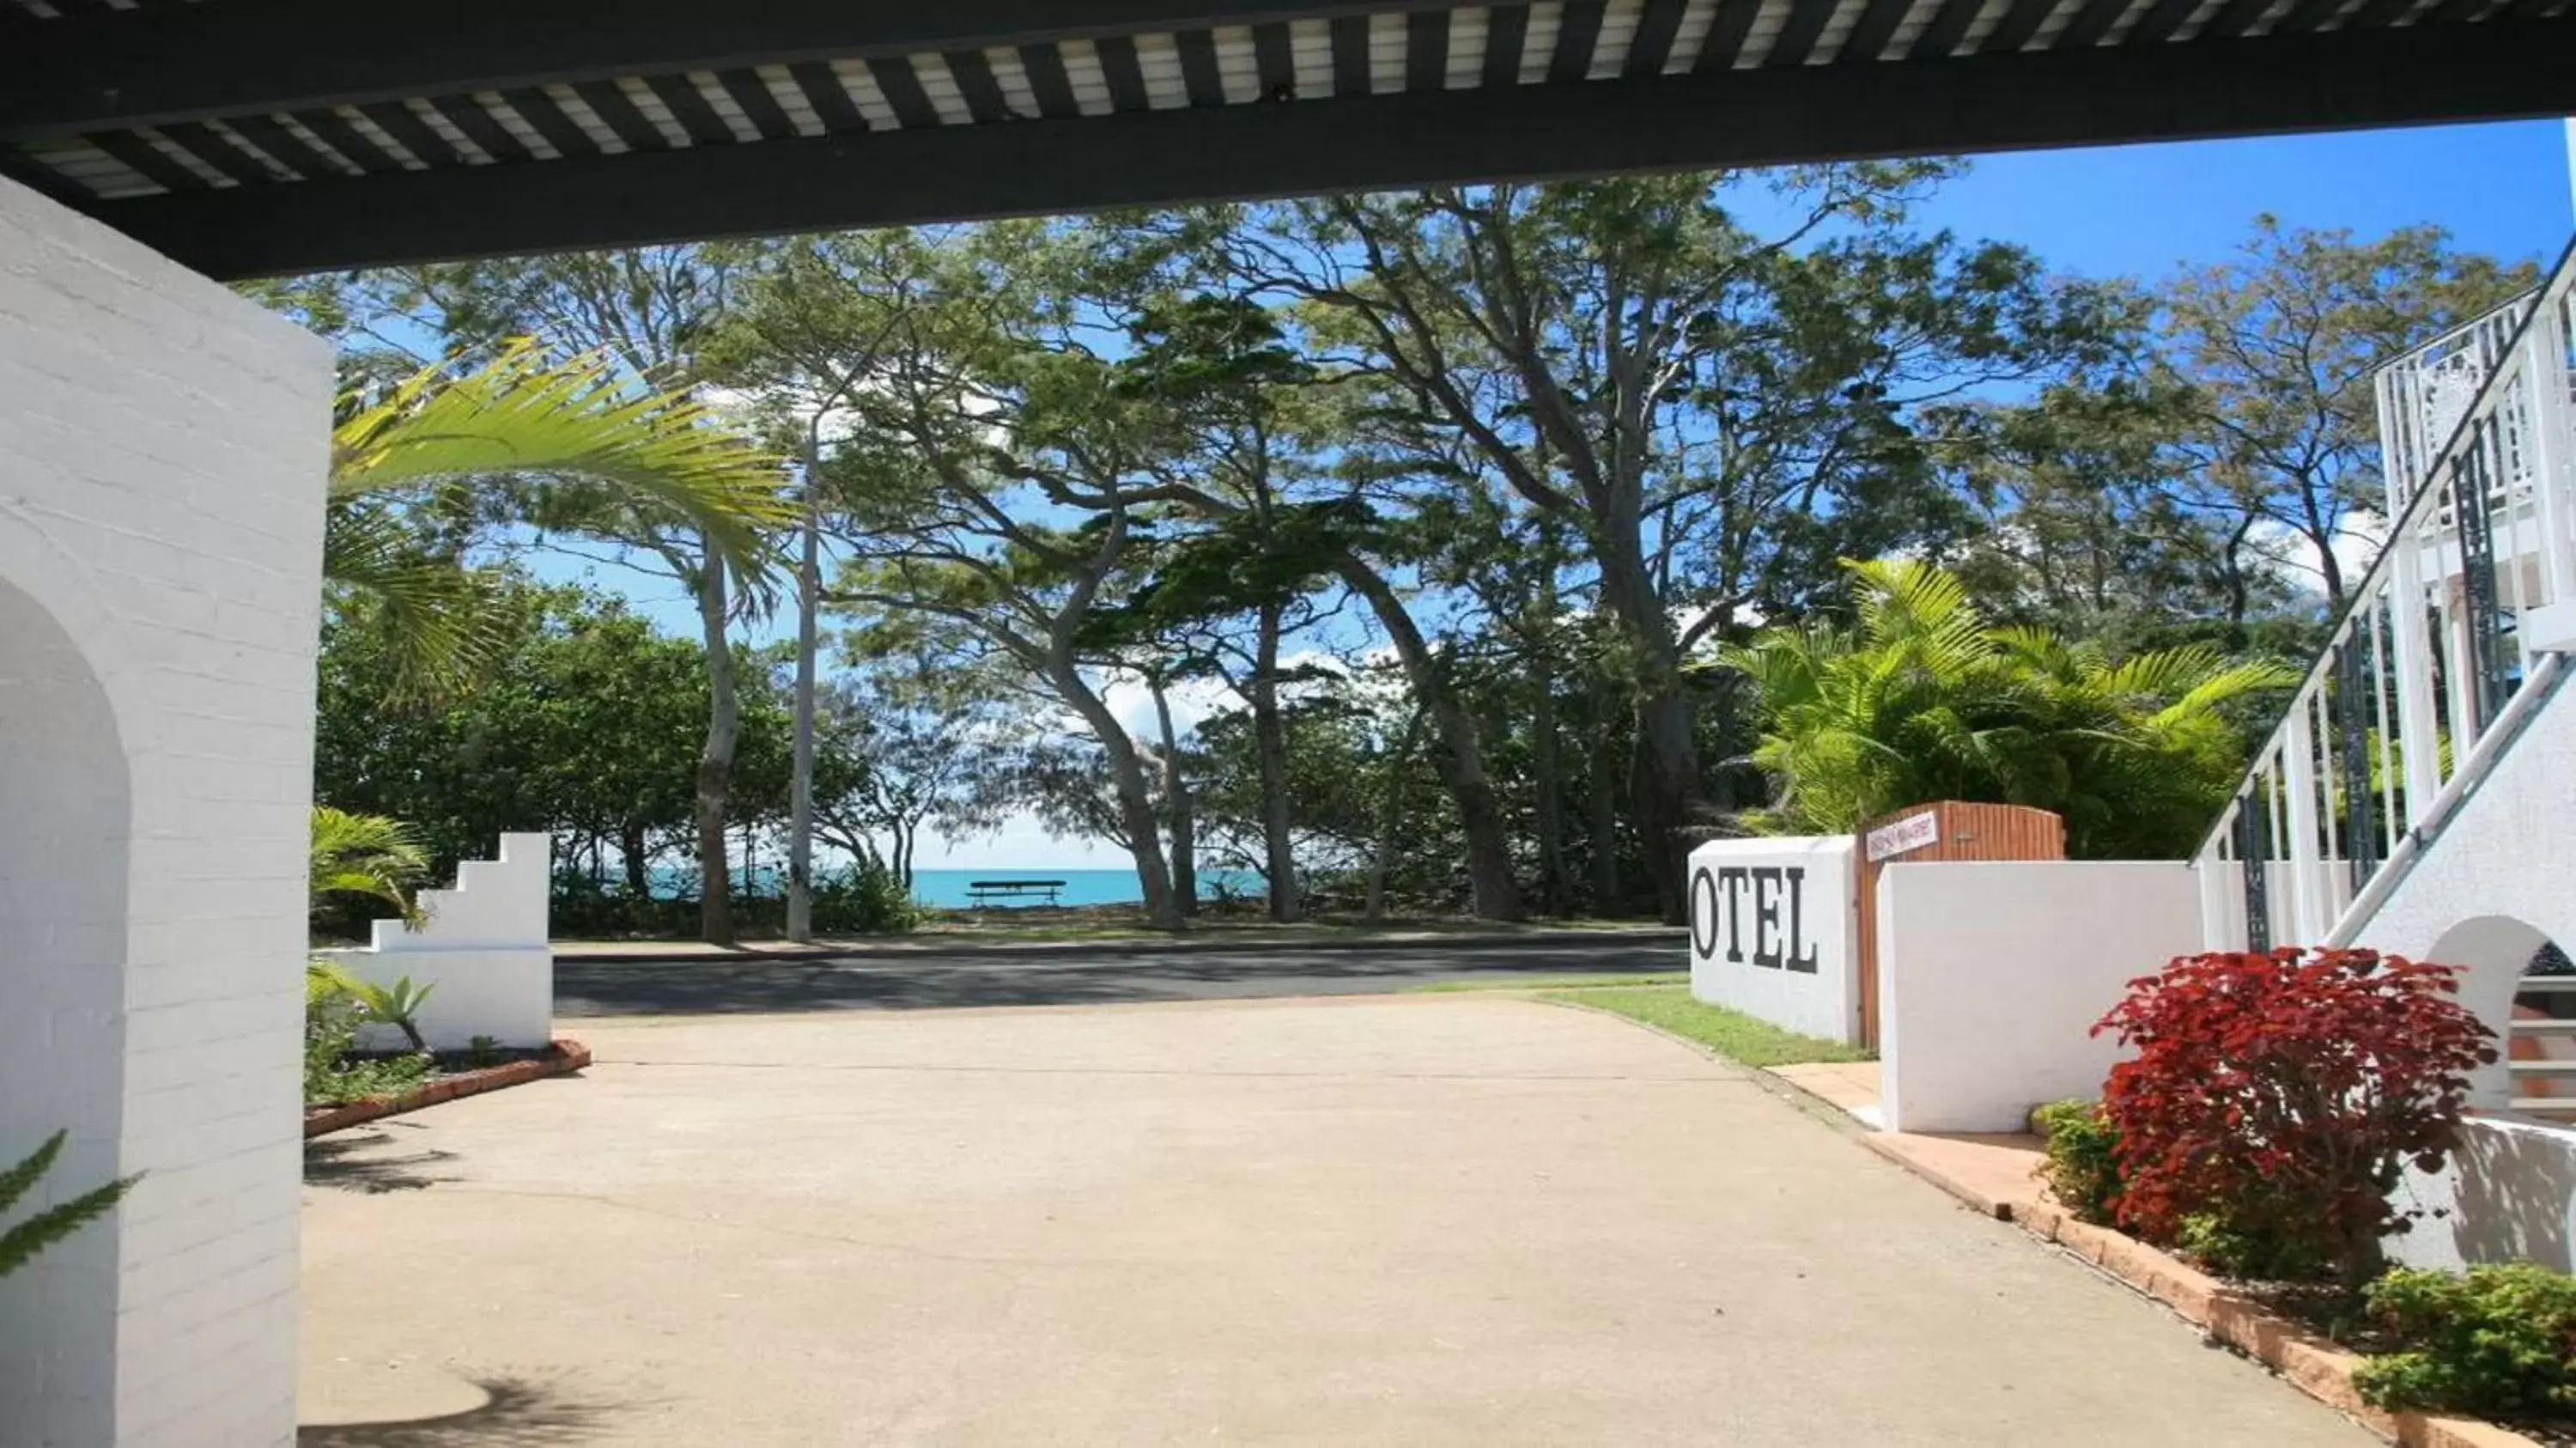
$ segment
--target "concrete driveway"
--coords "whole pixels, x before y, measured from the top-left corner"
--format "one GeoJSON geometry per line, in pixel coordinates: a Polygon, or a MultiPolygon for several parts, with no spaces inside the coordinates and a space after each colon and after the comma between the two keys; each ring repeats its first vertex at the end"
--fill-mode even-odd
{"type": "Polygon", "coordinates": [[[2366,1445],[2376,1440],[2132,1296],[1903,1174],[1734,1069],[1616,1019],[1518,999],[1463,996],[583,1022],[599,1061],[583,1079],[545,1081],[332,1138],[312,1154],[306,1220],[307,1444],[1740,1444],[2366,1445]]]}

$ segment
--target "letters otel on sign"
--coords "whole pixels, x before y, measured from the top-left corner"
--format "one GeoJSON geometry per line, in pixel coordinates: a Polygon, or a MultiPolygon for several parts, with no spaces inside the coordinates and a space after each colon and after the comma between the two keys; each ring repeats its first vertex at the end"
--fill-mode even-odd
{"type": "Polygon", "coordinates": [[[1807,871],[1803,866],[1723,866],[1698,870],[1692,882],[1694,943],[1701,956],[1714,957],[1723,943],[1725,960],[1741,964],[1749,956],[1753,966],[1814,974],[1820,965],[1816,946],[1806,935],[1805,887],[1807,871]]]}

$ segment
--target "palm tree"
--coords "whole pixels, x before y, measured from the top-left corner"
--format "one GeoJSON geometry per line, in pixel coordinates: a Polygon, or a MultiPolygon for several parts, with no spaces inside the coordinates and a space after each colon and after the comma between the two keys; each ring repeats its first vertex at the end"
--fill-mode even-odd
{"type": "Polygon", "coordinates": [[[2080,858],[2175,858],[2187,851],[2223,803],[2242,766],[2245,745],[2227,706],[2298,680],[2294,671],[2273,662],[2231,660],[2207,647],[2172,648],[2115,661],[2098,643],[2067,641],[2044,629],[2001,627],[1986,621],[1955,576],[1919,561],[1847,563],[1856,583],[1857,627],[1774,628],[1721,652],[1721,663],[1744,673],[1758,689],[1765,725],[1751,760],[1773,778],[1777,799],[1756,823],[1783,831],[1838,833],[1896,809],[1943,798],[2033,805],[2065,816],[2070,853],[2080,858]]]}
{"type": "Polygon", "coordinates": [[[550,516],[572,519],[575,529],[616,536],[659,519],[682,523],[704,535],[713,562],[748,580],[766,577],[769,559],[764,530],[791,520],[777,461],[716,421],[702,402],[636,385],[601,353],[554,361],[524,338],[506,346],[492,362],[462,375],[428,366],[371,399],[354,390],[345,395],[334,434],[324,572],[339,602],[369,611],[395,647],[398,694],[431,694],[469,678],[494,644],[487,579],[462,566],[454,550],[426,545],[417,519],[426,505],[457,502],[475,487],[505,479],[544,487],[550,516]]]}
{"type": "Polygon", "coordinates": [[[389,906],[414,926],[420,919],[413,891],[430,867],[427,855],[405,823],[382,816],[353,813],[319,804],[311,812],[309,908],[317,916],[336,897],[359,897],[389,906]]]}

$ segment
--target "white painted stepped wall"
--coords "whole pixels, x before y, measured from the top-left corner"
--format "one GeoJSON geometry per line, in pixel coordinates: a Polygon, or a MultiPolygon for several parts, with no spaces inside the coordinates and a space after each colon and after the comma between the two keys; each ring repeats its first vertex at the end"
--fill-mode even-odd
{"type": "MultiPolygon", "coordinates": [[[[497,860],[461,862],[456,886],[419,892],[425,926],[411,931],[398,919],[376,920],[369,947],[321,952],[364,980],[390,985],[403,978],[435,986],[417,1021],[432,1050],[466,1049],[480,1036],[506,1047],[540,1048],[551,1039],[553,994],[551,950],[548,941],[551,841],[545,833],[503,834],[497,860]]],[[[388,1050],[402,1043],[388,1028],[370,1027],[360,1044],[388,1050]]]]}

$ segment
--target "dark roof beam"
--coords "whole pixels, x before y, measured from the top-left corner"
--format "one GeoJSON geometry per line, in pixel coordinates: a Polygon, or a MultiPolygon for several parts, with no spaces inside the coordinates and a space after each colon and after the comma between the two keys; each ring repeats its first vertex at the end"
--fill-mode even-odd
{"type": "Polygon", "coordinates": [[[1938,63],[1759,68],[1563,86],[1348,97],[1320,105],[1242,106],[1123,115],[1066,126],[941,127],[889,136],[801,138],[772,143],[210,190],[94,203],[92,213],[181,261],[220,277],[686,239],[720,231],[744,235],[1508,179],[1526,179],[2564,114],[2576,109],[2576,73],[2561,63],[2555,21],[2491,23],[2247,39],[2205,46],[2100,47],[1965,57],[1938,63]]]}
{"type": "Polygon", "coordinates": [[[17,30],[0,53],[0,141],[50,138],[111,127],[531,86],[838,59],[874,59],[1172,31],[1455,8],[1468,0],[943,0],[937,5],[800,0],[724,5],[687,0],[447,0],[433,25],[412,27],[393,45],[373,26],[351,23],[346,0],[213,0],[118,11],[90,8],[17,30]]]}

